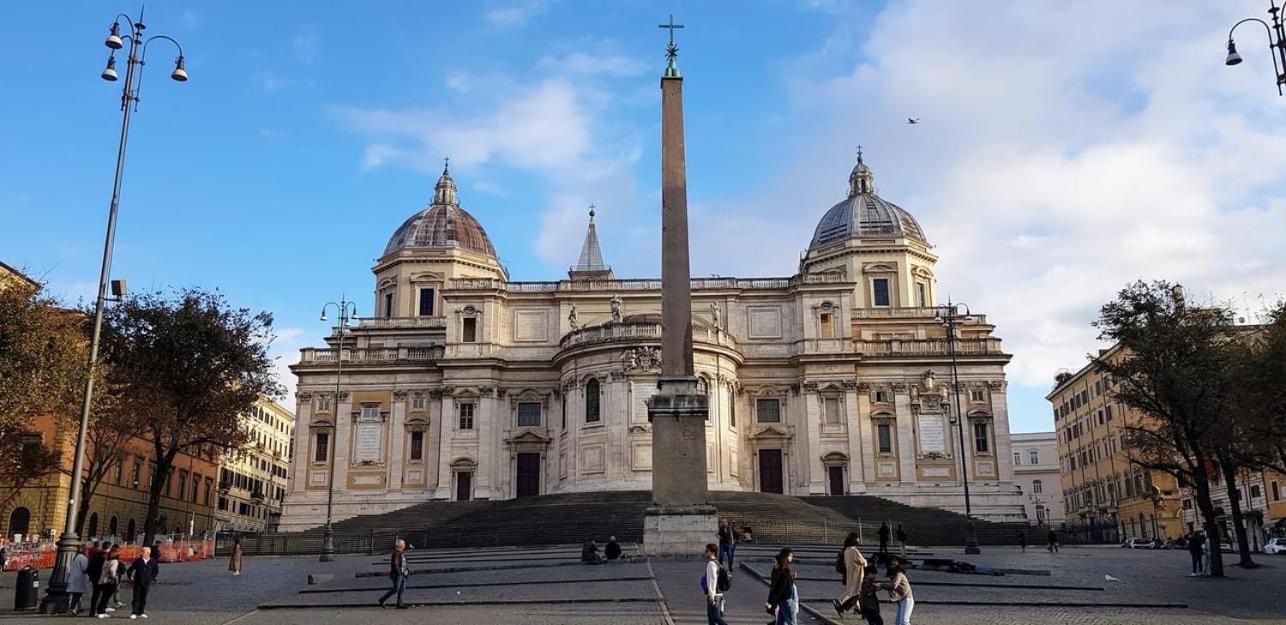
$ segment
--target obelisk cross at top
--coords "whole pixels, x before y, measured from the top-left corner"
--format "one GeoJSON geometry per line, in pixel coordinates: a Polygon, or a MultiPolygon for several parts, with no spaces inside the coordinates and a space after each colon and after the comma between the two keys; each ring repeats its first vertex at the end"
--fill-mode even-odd
{"type": "Polygon", "coordinates": [[[674,40],[674,30],[684,28],[684,25],[674,23],[673,15],[671,13],[668,23],[659,25],[659,28],[669,29],[669,41],[666,52],[667,64],[664,77],[678,78],[680,75],[677,66],[677,62],[678,48],[674,40]]]}

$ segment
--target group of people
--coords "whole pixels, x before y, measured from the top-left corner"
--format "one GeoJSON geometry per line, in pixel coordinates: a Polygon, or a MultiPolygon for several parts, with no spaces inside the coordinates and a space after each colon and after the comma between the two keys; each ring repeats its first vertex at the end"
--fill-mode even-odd
{"type": "MultiPolygon", "coordinates": [[[[880,544],[880,553],[887,554],[890,540],[891,531],[886,521],[882,523],[878,531],[878,535],[880,544]]],[[[898,523],[895,536],[900,545],[902,557],[907,555],[907,544],[908,536],[902,525],[898,523]]]]}
{"type": "Polygon", "coordinates": [[[1211,566],[1211,556],[1209,542],[1203,532],[1195,531],[1187,538],[1187,548],[1190,554],[1192,569],[1189,577],[1197,577],[1209,574],[1211,566]]]}
{"type": "Polygon", "coordinates": [[[96,541],[89,545],[83,545],[74,559],[68,572],[67,584],[70,600],[68,610],[71,615],[80,615],[84,594],[90,594],[89,617],[109,618],[111,613],[125,605],[119,600],[119,587],[127,581],[132,587],[131,619],[147,619],[146,606],[150,587],[159,575],[159,563],[153,556],[153,548],[144,546],[141,551],[141,555],[126,567],[120,558],[120,547],[116,545],[96,541]]]}
{"type": "Polygon", "coordinates": [[[601,552],[595,540],[588,541],[582,546],[581,562],[585,564],[602,564],[619,559],[622,557],[622,549],[615,536],[611,536],[601,552]]]}
{"type": "MultiPolygon", "coordinates": [[[[900,558],[886,556],[888,581],[882,583],[878,578],[878,567],[863,556],[859,547],[860,537],[855,531],[846,536],[843,548],[837,558],[836,567],[845,591],[832,603],[839,616],[855,610],[871,625],[883,625],[879,604],[879,593],[884,590],[896,605],[895,625],[909,625],[914,603],[913,592],[900,558]]],[[[727,525],[720,524],[719,543],[706,544],[704,552],[705,574],[699,579],[706,600],[708,625],[725,625],[725,594],[731,587],[731,568],[735,553],[735,540],[727,525]]],[[[769,581],[769,589],[764,608],[774,618],[770,625],[797,625],[800,600],[792,548],[782,548],[775,557],[769,581]]],[[[888,529],[884,525],[881,545],[886,548],[888,529]]],[[[898,539],[905,543],[905,533],[899,528],[898,539]]]]}
{"type": "MultiPolygon", "coordinates": [[[[1047,542],[1046,549],[1051,553],[1058,553],[1060,549],[1060,541],[1057,532],[1051,528],[1047,534],[1047,542]]],[[[1028,542],[1025,530],[1018,530],[1016,534],[1018,543],[1024,553],[1026,552],[1028,542]]]]}

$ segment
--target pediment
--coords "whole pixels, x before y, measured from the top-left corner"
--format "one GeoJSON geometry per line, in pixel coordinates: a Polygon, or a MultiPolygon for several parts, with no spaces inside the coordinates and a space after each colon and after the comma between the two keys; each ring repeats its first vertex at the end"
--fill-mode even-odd
{"type": "Polygon", "coordinates": [[[786,439],[793,438],[793,435],[785,429],[775,425],[765,425],[756,430],[749,438],[757,440],[776,439],[786,439]]]}
{"type": "Polygon", "coordinates": [[[547,444],[553,439],[543,436],[536,432],[530,430],[526,430],[507,439],[506,442],[509,444],[547,444]]]}

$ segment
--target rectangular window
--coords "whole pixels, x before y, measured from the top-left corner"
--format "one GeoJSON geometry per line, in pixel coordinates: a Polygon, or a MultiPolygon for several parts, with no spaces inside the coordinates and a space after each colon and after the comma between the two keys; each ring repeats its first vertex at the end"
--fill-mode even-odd
{"type": "Polygon", "coordinates": [[[517,405],[517,425],[521,427],[537,427],[541,425],[541,411],[542,405],[538,402],[519,402],[517,405]]]}
{"type": "Polygon", "coordinates": [[[424,395],[417,394],[412,397],[412,411],[422,411],[426,409],[426,399],[424,395]]]}
{"type": "Polygon", "coordinates": [[[762,423],[773,422],[781,422],[780,400],[776,399],[756,399],[756,412],[757,420],[762,423]]]}
{"type": "Polygon", "coordinates": [[[389,318],[393,317],[393,293],[384,293],[384,317],[389,318]]]}
{"type": "Polygon", "coordinates": [[[1261,497],[1261,489],[1259,485],[1255,484],[1256,485],[1251,485],[1250,490],[1250,495],[1251,499],[1261,497]]]}
{"type": "Polygon", "coordinates": [[[477,328],[477,319],[470,317],[462,319],[462,342],[467,343],[472,343],[476,342],[477,328]]]}
{"type": "Polygon", "coordinates": [[[983,389],[970,389],[970,400],[976,403],[980,403],[985,401],[985,395],[983,389]]]}
{"type": "Polygon", "coordinates": [[[411,431],[410,446],[410,460],[415,461],[423,460],[423,443],[424,431],[411,431]]]}
{"type": "Polygon", "coordinates": [[[210,478],[205,478],[205,489],[203,503],[204,505],[209,506],[211,502],[211,492],[213,489],[213,480],[210,478]]]}
{"type": "Polygon", "coordinates": [[[228,501],[226,497],[219,497],[218,502],[217,509],[221,511],[226,511],[228,508],[228,501]]]}
{"type": "Polygon", "coordinates": [[[825,425],[841,425],[843,422],[841,412],[841,408],[840,399],[836,397],[829,397],[823,399],[825,425]]]}
{"type": "Polygon", "coordinates": [[[377,404],[363,404],[361,408],[361,418],[368,420],[378,420],[380,417],[380,406],[377,404]]]}
{"type": "Polygon", "coordinates": [[[432,288],[421,288],[419,291],[419,305],[418,310],[420,316],[432,316],[434,313],[434,300],[435,290],[432,288]]]}
{"type": "Polygon", "coordinates": [[[890,403],[892,400],[889,391],[885,390],[876,390],[874,393],[874,401],[877,403],[890,403]]]}
{"type": "Polygon", "coordinates": [[[1030,464],[1035,465],[1039,464],[1039,451],[1034,449],[1029,451],[1029,460],[1030,464]]]}
{"type": "Polygon", "coordinates": [[[979,453],[985,453],[989,451],[989,440],[986,422],[978,422],[973,425],[975,444],[975,451],[979,453]]]}
{"type": "Polygon", "coordinates": [[[821,313],[819,316],[819,330],[821,338],[834,338],[835,334],[834,319],[834,315],[831,313],[821,313]]]}
{"type": "Polygon", "coordinates": [[[116,464],[113,470],[114,471],[113,480],[116,484],[120,485],[122,480],[123,474],[123,470],[124,460],[120,459],[116,464]]]}
{"type": "Polygon", "coordinates": [[[873,300],[874,306],[880,306],[884,307],[889,306],[891,301],[889,279],[887,278],[876,278],[872,280],[873,300]]]}
{"type": "Polygon", "coordinates": [[[917,305],[922,308],[928,306],[927,289],[927,285],[922,282],[917,282],[916,287],[917,305]]]}
{"type": "Polygon", "coordinates": [[[321,463],[327,461],[329,449],[329,432],[317,432],[315,435],[315,445],[314,462],[321,463]]]}
{"type": "Polygon", "coordinates": [[[890,423],[879,423],[877,426],[877,432],[878,452],[886,454],[892,453],[892,428],[890,423]]]}
{"type": "Polygon", "coordinates": [[[737,413],[737,402],[735,393],[730,393],[731,397],[731,401],[729,403],[729,411],[730,415],[729,424],[730,428],[735,428],[737,425],[736,419],[737,413]]]}
{"type": "Polygon", "coordinates": [[[1280,500],[1280,492],[1279,483],[1276,481],[1272,481],[1271,486],[1272,500],[1276,501],[1280,500]]]}
{"type": "Polygon", "coordinates": [[[463,430],[472,430],[474,426],[475,403],[459,403],[458,408],[459,415],[458,422],[458,429],[463,430]]]}
{"type": "Polygon", "coordinates": [[[320,413],[326,413],[331,411],[332,405],[331,397],[328,395],[319,395],[316,400],[316,410],[320,413]]]}
{"type": "Polygon", "coordinates": [[[185,470],[179,470],[179,478],[177,484],[178,487],[174,497],[181,500],[185,499],[187,492],[187,486],[188,472],[185,470]]]}
{"type": "Polygon", "coordinates": [[[1020,452],[1015,451],[1013,454],[1013,465],[1017,466],[1021,465],[1021,456],[1020,452]]]}

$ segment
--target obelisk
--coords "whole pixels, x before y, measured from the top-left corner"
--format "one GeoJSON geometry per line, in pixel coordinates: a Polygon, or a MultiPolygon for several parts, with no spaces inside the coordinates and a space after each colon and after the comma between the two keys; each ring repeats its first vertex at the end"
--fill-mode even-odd
{"type": "Polygon", "coordinates": [[[677,47],[672,36],[678,27],[671,16],[669,23],[660,26],[670,30],[666,69],[661,80],[662,102],[662,338],[661,369],[657,393],[648,400],[648,413],[652,426],[653,506],[644,513],[644,553],[663,555],[700,555],[703,546],[713,540],[717,530],[717,513],[707,502],[707,480],[705,430],[708,416],[707,396],[701,394],[694,374],[684,135],[682,103],[682,79],[677,66],[677,47]]]}

